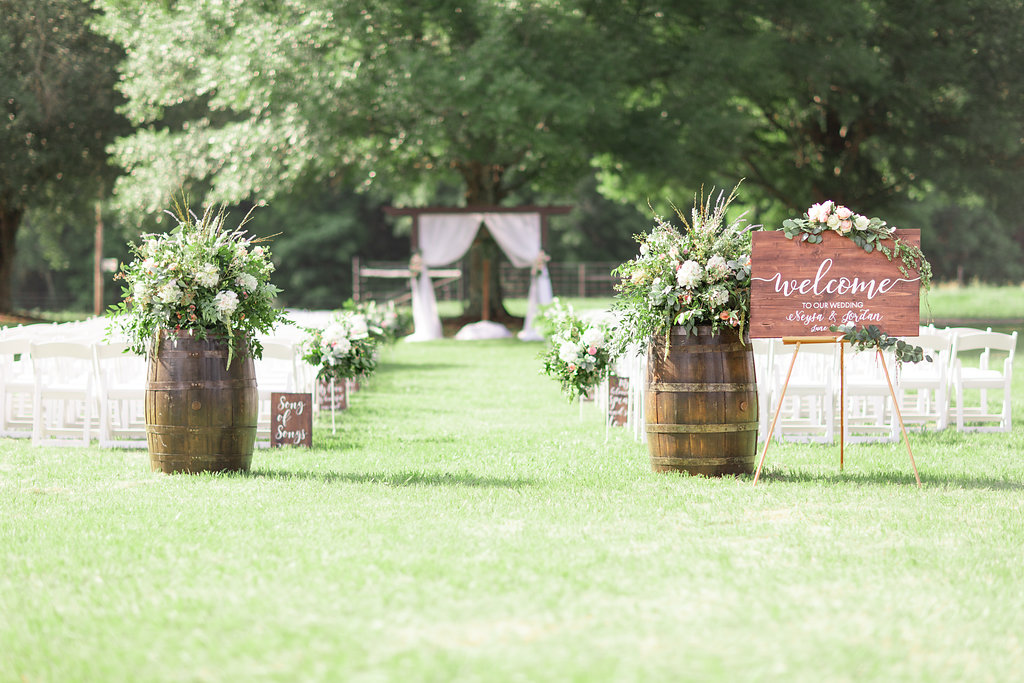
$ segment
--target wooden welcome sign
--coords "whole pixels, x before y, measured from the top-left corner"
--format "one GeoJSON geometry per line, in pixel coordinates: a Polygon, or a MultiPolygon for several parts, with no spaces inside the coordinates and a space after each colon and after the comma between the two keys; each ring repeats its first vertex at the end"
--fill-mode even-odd
{"type": "MultiPolygon", "coordinates": [[[[895,259],[891,261],[880,251],[866,252],[851,240],[832,231],[822,233],[822,243],[813,244],[797,239],[788,239],[782,231],[760,231],[752,233],[750,323],[749,337],[757,338],[836,336],[829,328],[834,325],[876,326],[889,336],[916,336],[919,332],[919,294],[920,276],[912,271],[904,275],[895,259]]],[[[920,230],[896,229],[896,235],[907,244],[920,246],[920,230]]]]}

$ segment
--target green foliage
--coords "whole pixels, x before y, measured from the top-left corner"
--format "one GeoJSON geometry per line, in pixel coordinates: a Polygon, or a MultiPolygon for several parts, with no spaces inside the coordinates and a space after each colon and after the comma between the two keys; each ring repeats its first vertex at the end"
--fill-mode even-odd
{"type": "Polygon", "coordinates": [[[262,345],[256,333],[268,333],[283,315],[272,306],[279,290],[269,280],[274,268],[269,250],[249,237],[243,229],[245,218],[235,230],[225,230],[225,209],[208,208],[200,218],[184,203],[176,206],[177,226],[169,233],[143,234],[141,243],[130,245],[135,259],[123,265],[118,278],[124,281],[123,294],[124,300],[111,308],[111,330],[123,332],[135,354],[145,354],[161,331],[189,331],[200,339],[210,335],[226,337],[229,344],[229,365],[236,346],[256,358],[261,358],[262,345]]]}
{"type": "Polygon", "coordinates": [[[607,320],[595,319],[586,320],[578,316],[570,306],[564,306],[557,299],[546,308],[538,323],[548,340],[548,345],[540,357],[543,363],[542,371],[559,382],[563,392],[570,401],[586,396],[612,372],[616,358],[612,327],[607,320]]]}
{"type": "MultiPolygon", "coordinates": [[[[115,169],[107,164],[106,146],[119,134],[128,132],[127,121],[114,111],[123,100],[113,87],[117,80],[115,68],[122,54],[117,46],[89,30],[89,19],[96,13],[89,3],[72,0],[4,0],[0,5],[0,113],[0,307],[0,311],[9,311],[12,304],[10,286],[18,234],[23,217],[31,210],[43,210],[33,226],[45,226],[43,216],[64,213],[62,220],[82,226],[91,225],[92,205],[112,179],[115,169]]],[[[34,238],[45,241],[45,231],[34,238]]]]}
{"type": "Polygon", "coordinates": [[[858,328],[852,325],[840,326],[832,326],[830,330],[843,333],[843,339],[851,343],[852,348],[857,351],[872,350],[886,351],[891,349],[898,365],[907,362],[916,363],[924,361],[932,362],[931,356],[926,355],[921,347],[909,344],[903,340],[883,334],[878,327],[874,325],[858,328]]]}
{"type": "Polygon", "coordinates": [[[616,286],[617,294],[614,309],[622,314],[620,338],[623,344],[638,343],[645,346],[655,336],[668,335],[673,326],[680,326],[693,334],[698,325],[710,325],[716,332],[723,328],[738,328],[741,336],[749,320],[750,259],[752,226],[747,226],[743,214],[728,222],[726,214],[738,191],[738,185],[727,198],[721,191],[712,203],[713,190],[709,195],[696,197],[689,218],[677,209],[677,215],[685,227],[683,233],[657,215],[654,229],[647,235],[638,235],[636,239],[641,243],[639,254],[612,272],[622,279],[616,286]]]}

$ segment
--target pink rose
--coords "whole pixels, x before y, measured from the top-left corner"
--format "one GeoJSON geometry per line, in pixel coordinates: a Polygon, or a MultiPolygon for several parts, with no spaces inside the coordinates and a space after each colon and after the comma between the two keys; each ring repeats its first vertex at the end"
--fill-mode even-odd
{"type": "Polygon", "coordinates": [[[568,366],[570,372],[575,372],[575,371],[577,368],[578,367],[574,364],[570,363],[568,366]]]}
{"type": "Polygon", "coordinates": [[[845,220],[849,219],[852,215],[852,211],[844,206],[839,206],[836,210],[836,214],[840,220],[845,220]]]}
{"type": "Polygon", "coordinates": [[[596,356],[597,352],[597,348],[594,346],[590,346],[587,351],[590,355],[595,356],[596,356]]]}
{"type": "Polygon", "coordinates": [[[839,231],[843,234],[849,233],[852,229],[853,225],[850,219],[840,221],[839,227],[839,231]]]}

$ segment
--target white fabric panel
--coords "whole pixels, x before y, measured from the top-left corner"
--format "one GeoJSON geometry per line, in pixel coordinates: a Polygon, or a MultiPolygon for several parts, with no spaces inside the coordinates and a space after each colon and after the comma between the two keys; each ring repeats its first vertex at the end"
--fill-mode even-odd
{"type": "Polygon", "coordinates": [[[405,338],[410,341],[428,341],[442,338],[442,328],[437,307],[433,285],[427,270],[425,268],[418,278],[411,278],[412,303],[414,327],[414,333],[405,338]]]}
{"type": "Polygon", "coordinates": [[[533,326],[534,320],[538,314],[541,306],[549,304],[553,301],[553,292],[548,269],[544,265],[539,274],[531,275],[531,281],[528,293],[528,306],[523,328],[518,335],[519,339],[526,341],[540,341],[545,338],[533,326]]]}
{"type": "MultiPolygon", "coordinates": [[[[448,265],[461,258],[470,248],[481,224],[485,224],[499,246],[516,268],[531,267],[541,251],[541,223],[539,214],[499,213],[454,213],[450,214],[420,214],[418,221],[420,255],[426,268],[448,265]]],[[[423,273],[412,281],[412,298],[415,332],[406,339],[415,341],[437,339],[443,336],[432,283],[426,269],[423,273]]],[[[528,312],[521,338],[526,339],[541,338],[532,328],[532,322],[540,306],[552,300],[550,279],[545,266],[540,275],[531,277],[528,312]]]]}
{"type": "Polygon", "coordinates": [[[440,267],[451,263],[461,258],[469,249],[483,219],[483,214],[473,213],[469,214],[422,214],[419,218],[419,248],[426,267],[440,267]]]}
{"type": "Polygon", "coordinates": [[[511,263],[518,268],[530,267],[541,250],[541,227],[539,214],[500,213],[488,213],[483,215],[483,221],[511,263]]]}

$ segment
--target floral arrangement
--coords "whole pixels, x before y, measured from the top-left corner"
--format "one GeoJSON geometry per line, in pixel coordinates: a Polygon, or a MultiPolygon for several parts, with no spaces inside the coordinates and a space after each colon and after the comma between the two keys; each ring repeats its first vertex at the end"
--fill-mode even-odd
{"type": "Polygon", "coordinates": [[[412,318],[411,311],[407,308],[398,308],[392,300],[381,306],[376,301],[362,302],[356,302],[350,299],[343,306],[344,310],[359,314],[365,317],[371,337],[381,344],[393,344],[401,337],[412,333],[412,318]]]}
{"type": "Polygon", "coordinates": [[[354,378],[371,374],[377,367],[376,349],[378,341],[371,334],[371,327],[364,315],[351,311],[341,311],[333,315],[324,329],[308,328],[300,347],[303,360],[311,365],[319,367],[318,378],[331,378],[335,379],[354,378]]]}
{"type": "Polygon", "coordinates": [[[274,267],[269,250],[259,243],[266,240],[251,238],[243,229],[251,211],[233,231],[225,227],[225,209],[210,207],[198,218],[184,202],[176,205],[175,212],[168,212],[178,223],[170,232],[143,234],[139,244],[129,243],[134,259],[120,268],[114,279],[124,280],[122,301],[109,309],[112,319],[109,331],[118,330],[124,334],[132,351],[144,355],[151,341],[159,339],[158,331],[188,331],[200,340],[209,336],[224,336],[229,342],[229,365],[237,347],[255,358],[261,357],[263,348],[256,333],[268,333],[284,315],[272,306],[279,290],[268,281],[274,267]]]}
{"type": "Polygon", "coordinates": [[[847,207],[830,200],[812,205],[802,218],[783,220],[783,231],[788,239],[798,238],[811,244],[822,242],[822,232],[833,231],[848,238],[869,253],[876,249],[881,252],[892,262],[895,258],[902,273],[908,277],[911,270],[920,275],[921,288],[927,291],[930,286],[932,273],[930,265],[919,247],[906,243],[895,234],[896,227],[889,227],[884,220],[876,217],[871,218],[855,213],[847,207]]]}
{"type": "Polygon", "coordinates": [[[696,197],[689,219],[677,209],[677,214],[685,229],[681,231],[661,217],[655,217],[655,226],[649,234],[635,236],[640,245],[638,255],[612,271],[622,280],[616,285],[617,294],[613,308],[622,314],[622,342],[648,342],[656,335],[668,336],[673,325],[681,326],[689,333],[694,333],[698,325],[710,325],[715,333],[724,328],[736,328],[742,336],[749,319],[751,231],[759,226],[747,225],[743,214],[730,222],[726,221],[726,213],[738,190],[738,185],[726,198],[721,191],[713,203],[710,195],[696,197]]]}
{"type": "Polygon", "coordinates": [[[615,356],[608,323],[601,321],[587,321],[576,315],[571,306],[564,306],[556,298],[542,315],[541,327],[549,336],[549,347],[540,355],[543,362],[543,372],[559,382],[570,401],[586,395],[610,374],[615,361],[615,356]]]}

